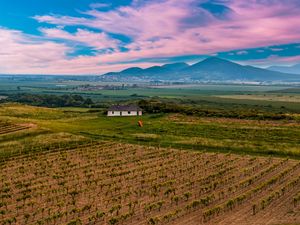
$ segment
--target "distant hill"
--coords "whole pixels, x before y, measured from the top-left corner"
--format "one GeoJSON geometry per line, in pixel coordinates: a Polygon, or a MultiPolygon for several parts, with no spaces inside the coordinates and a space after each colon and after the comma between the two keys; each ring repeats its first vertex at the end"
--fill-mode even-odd
{"type": "Polygon", "coordinates": [[[266,69],[273,71],[281,72],[284,73],[299,74],[300,74],[300,64],[295,64],[297,65],[289,66],[272,66],[266,69]]]}
{"type": "Polygon", "coordinates": [[[186,63],[175,63],[171,64],[166,64],[161,67],[169,70],[173,70],[175,71],[177,70],[181,70],[189,67],[190,66],[186,63]]]}
{"type": "Polygon", "coordinates": [[[103,80],[116,81],[136,80],[143,81],[155,80],[170,81],[261,81],[300,81],[300,75],[282,73],[280,72],[263,69],[251,66],[245,66],[226,60],[215,57],[211,57],[192,65],[189,65],[185,63],[180,63],[168,64],[161,66],[155,66],[144,69],[136,67],[126,69],[120,72],[106,73],[99,78],[103,80]]]}

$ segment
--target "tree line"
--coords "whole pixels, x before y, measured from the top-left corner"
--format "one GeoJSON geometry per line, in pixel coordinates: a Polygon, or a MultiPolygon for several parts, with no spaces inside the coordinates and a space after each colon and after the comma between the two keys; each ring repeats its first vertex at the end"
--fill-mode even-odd
{"type": "Polygon", "coordinates": [[[1,101],[10,102],[15,102],[32,105],[36,106],[53,107],[91,107],[95,104],[91,98],[85,98],[80,95],[58,95],[36,94],[31,94],[24,93],[20,94],[14,94],[9,96],[4,100],[1,101]]]}
{"type": "Polygon", "coordinates": [[[271,120],[291,120],[294,118],[284,113],[266,111],[253,108],[252,109],[246,108],[236,108],[232,107],[232,109],[219,107],[219,108],[210,107],[198,105],[192,105],[173,102],[166,102],[159,99],[151,99],[147,100],[139,100],[138,105],[147,113],[178,113],[188,115],[208,117],[227,118],[248,119],[271,120]]]}

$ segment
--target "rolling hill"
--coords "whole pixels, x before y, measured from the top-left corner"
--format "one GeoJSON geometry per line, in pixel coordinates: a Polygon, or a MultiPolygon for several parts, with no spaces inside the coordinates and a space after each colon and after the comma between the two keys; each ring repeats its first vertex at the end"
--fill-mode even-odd
{"type": "Polygon", "coordinates": [[[284,73],[299,74],[300,74],[300,64],[295,64],[297,65],[289,66],[272,66],[266,69],[270,70],[284,73]]]}
{"type": "Polygon", "coordinates": [[[166,81],[262,81],[300,81],[300,75],[290,74],[249,66],[244,66],[230,61],[215,57],[211,57],[192,65],[189,65],[185,63],[180,63],[168,64],[160,66],[155,66],[144,69],[136,67],[129,68],[120,72],[112,72],[104,74],[100,78],[101,80],[118,81],[134,80],[145,81],[157,80],[166,81]]]}

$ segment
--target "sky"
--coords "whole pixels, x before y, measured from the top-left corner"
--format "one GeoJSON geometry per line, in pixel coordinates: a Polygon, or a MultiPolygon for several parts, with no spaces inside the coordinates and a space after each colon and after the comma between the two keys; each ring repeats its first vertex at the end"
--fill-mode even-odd
{"type": "Polygon", "coordinates": [[[211,56],[215,56],[234,61],[242,64],[263,67],[274,65],[292,65],[300,62],[300,0],[294,0],[125,0],[0,0],[0,74],[65,74],[78,75],[102,74],[111,71],[118,71],[130,67],[146,67],[177,62],[195,63],[211,56]]]}

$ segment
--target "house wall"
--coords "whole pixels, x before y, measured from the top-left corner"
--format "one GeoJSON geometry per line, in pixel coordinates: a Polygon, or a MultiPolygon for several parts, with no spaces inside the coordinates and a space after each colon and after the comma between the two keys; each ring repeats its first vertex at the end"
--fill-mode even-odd
{"type": "Polygon", "coordinates": [[[108,111],[107,116],[120,116],[120,112],[118,111],[113,111],[115,112],[111,111],[108,111]]]}
{"type": "Polygon", "coordinates": [[[130,111],[130,113],[127,111],[108,111],[107,116],[136,116],[140,115],[141,117],[142,113],[140,110],[139,112],[135,111],[130,111]]]}

